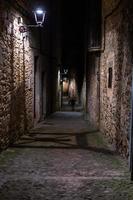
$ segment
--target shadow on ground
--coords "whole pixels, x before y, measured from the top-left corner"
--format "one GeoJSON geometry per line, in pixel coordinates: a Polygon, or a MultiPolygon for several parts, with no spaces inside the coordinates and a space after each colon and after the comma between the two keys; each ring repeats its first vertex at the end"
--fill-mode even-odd
{"type": "Polygon", "coordinates": [[[93,131],[89,132],[85,132],[74,134],[76,133],[55,133],[57,134],[49,133],[32,133],[28,135],[23,136],[19,141],[10,147],[15,148],[52,148],[79,149],[83,149],[100,153],[115,155],[117,154],[117,152],[108,148],[106,144],[101,137],[100,133],[96,131],[93,131]]]}
{"type": "Polygon", "coordinates": [[[82,115],[77,112],[68,112],[70,113],[60,112],[53,115],[48,119],[40,124],[28,134],[24,136],[7,150],[0,155],[0,200],[15,200],[13,199],[22,200],[133,200],[133,186],[129,179],[128,167],[126,161],[121,158],[102,136],[101,133],[93,129],[82,119],[82,115]]]}

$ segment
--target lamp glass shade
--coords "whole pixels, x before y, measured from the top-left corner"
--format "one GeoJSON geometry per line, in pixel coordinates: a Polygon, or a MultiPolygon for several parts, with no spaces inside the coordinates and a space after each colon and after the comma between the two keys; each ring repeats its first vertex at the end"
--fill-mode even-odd
{"type": "Polygon", "coordinates": [[[41,26],[43,24],[45,17],[46,12],[45,11],[41,9],[36,9],[38,10],[34,11],[34,13],[36,24],[41,26]]]}

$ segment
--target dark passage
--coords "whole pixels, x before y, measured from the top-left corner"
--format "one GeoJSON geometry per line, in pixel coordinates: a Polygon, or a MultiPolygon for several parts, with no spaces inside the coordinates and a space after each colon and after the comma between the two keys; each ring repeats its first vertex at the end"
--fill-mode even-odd
{"type": "Polygon", "coordinates": [[[0,0],[0,200],[98,200],[133,200],[133,187],[132,183],[133,177],[133,98],[132,91],[133,85],[132,76],[133,58],[132,60],[133,44],[133,2],[128,0],[16,0],[0,0]]]}

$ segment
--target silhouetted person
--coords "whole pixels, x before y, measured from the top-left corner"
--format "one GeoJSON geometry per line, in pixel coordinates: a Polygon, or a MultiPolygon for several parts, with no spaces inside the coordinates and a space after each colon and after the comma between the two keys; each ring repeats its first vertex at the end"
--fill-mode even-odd
{"type": "Polygon", "coordinates": [[[76,101],[75,97],[71,97],[70,100],[70,102],[72,109],[73,112],[75,109],[75,105],[76,101]]]}
{"type": "Polygon", "coordinates": [[[76,98],[77,100],[76,96],[77,98],[76,84],[74,77],[70,82],[68,94],[69,94],[69,104],[71,105],[72,109],[73,112],[75,109],[76,98]]]}

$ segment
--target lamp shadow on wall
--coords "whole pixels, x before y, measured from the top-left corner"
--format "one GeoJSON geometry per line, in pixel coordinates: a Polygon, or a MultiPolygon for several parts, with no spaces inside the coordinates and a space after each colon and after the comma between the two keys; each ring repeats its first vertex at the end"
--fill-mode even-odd
{"type": "Polygon", "coordinates": [[[22,66],[19,66],[19,68],[16,67],[14,63],[15,61],[15,49],[14,45],[15,41],[13,31],[14,28],[12,24],[12,30],[11,39],[10,44],[11,42],[11,47],[10,66],[11,73],[10,84],[10,103],[9,107],[10,111],[9,132],[9,140],[10,144],[14,143],[22,134],[24,134],[27,128],[27,124],[26,107],[26,100],[25,81],[25,57],[24,38],[23,41],[23,49],[22,58],[20,58],[22,63],[22,66]]]}

